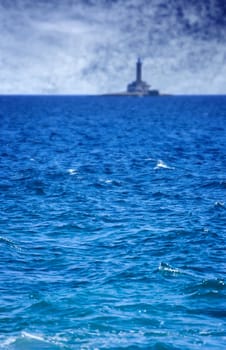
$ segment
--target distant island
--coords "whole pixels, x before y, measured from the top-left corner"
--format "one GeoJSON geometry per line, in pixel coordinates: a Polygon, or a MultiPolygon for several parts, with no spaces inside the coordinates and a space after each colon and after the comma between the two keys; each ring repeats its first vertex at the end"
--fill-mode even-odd
{"type": "Polygon", "coordinates": [[[144,81],[142,79],[142,63],[140,58],[139,57],[136,63],[136,80],[129,84],[128,83],[127,90],[124,92],[119,92],[106,94],[104,95],[113,96],[160,96],[160,94],[158,90],[154,90],[150,89],[150,85],[144,81]]]}

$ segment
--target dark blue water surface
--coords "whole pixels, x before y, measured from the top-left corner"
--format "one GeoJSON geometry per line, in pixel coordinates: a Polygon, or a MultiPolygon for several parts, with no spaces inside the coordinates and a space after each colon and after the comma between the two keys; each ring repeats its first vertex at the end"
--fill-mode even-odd
{"type": "Polygon", "coordinates": [[[226,151],[226,97],[153,97],[147,98],[125,97],[2,97],[0,99],[0,224],[0,348],[5,350],[62,349],[152,349],[156,350],[191,349],[224,349],[226,339],[225,279],[225,260],[224,251],[226,219],[226,151]]]}

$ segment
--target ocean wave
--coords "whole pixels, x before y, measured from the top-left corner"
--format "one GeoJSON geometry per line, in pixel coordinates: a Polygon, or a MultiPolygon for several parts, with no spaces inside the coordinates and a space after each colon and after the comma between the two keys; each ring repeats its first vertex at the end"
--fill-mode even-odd
{"type": "Polygon", "coordinates": [[[161,262],[159,266],[157,271],[166,276],[176,276],[183,273],[182,271],[169,265],[169,264],[162,262],[161,262]]]}
{"type": "Polygon", "coordinates": [[[226,181],[222,180],[217,181],[215,180],[208,180],[210,181],[206,181],[200,186],[203,188],[211,188],[209,189],[213,188],[226,189],[226,181]]]}
{"type": "Polygon", "coordinates": [[[200,297],[210,297],[217,298],[221,295],[223,295],[226,289],[224,280],[222,279],[205,279],[200,282],[195,284],[190,285],[186,290],[190,297],[195,297],[193,298],[200,297]]]}
{"type": "Polygon", "coordinates": [[[222,209],[226,209],[225,204],[223,201],[216,201],[214,204],[215,207],[218,208],[222,209]]]}
{"type": "Polygon", "coordinates": [[[175,168],[168,165],[166,163],[159,159],[157,162],[156,166],[154,168],[155,170],[162,169],[174,170],[175,168]]]}
{"type": "Polygon", "coordinates": [[[2,236],[0,236],[0,243],[5,244],[10,247],[17,250],[18,251],[22,251],[22,249],[17,243],[10,239],[2,236]]]}
{"type": "Polygon", "coordinates": [[[73,175],[72,176],[77,174],[79,172],[77,170],[73,168],[69,168],[68,170],[67,168],[67,172],[69,175],[73,175]]]}
{"type": "Polygon", "coordinates": [[[33,333],[26,331],[22,331],[19,335],[15,336],[11,336],[4,339],[4,338],[0,339],[1,340],[0,349],[7,350],[23,350],[27,349],[32,350],[41,349],[46,350],[69,349],[69,348],[64,346],[63,340],[60,337],[56,336],[45,336],[41,334],[37,333],[33,333]]]}

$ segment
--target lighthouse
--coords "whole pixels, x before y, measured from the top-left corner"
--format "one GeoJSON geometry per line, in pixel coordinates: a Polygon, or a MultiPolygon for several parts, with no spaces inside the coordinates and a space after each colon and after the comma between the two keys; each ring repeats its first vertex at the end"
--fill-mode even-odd
{"type": "Polygon", "coordinates": [[[137,83],[142,81],[142,63],[139,57],[136,64],[136,81],[137,83]]]}
{"type": "MultiPolygon", "coordinates": [[[[144,81],[142,81],[142,62],[140,58],[139,57],[136,63],[136,80],[128,85],[127,88],[127,92],[132,94],[143,95],[149,95],[150,93],[150,85],[148,84],[144,81]]],[[[158,94],[157,90],[154,94],[158,94]]]]}
{"type": "Polygon", "coordinates": [[[160,96],[160,95],[159,91],[154,89],[150,89],[150,85],[144,81],[142,79],[142,62],[140,58],[138,57],[136,64],[135,73],[135,81],[127,85],[127,90],[122,92],[111,93],[106,95],[115,96],[160,96]]]}

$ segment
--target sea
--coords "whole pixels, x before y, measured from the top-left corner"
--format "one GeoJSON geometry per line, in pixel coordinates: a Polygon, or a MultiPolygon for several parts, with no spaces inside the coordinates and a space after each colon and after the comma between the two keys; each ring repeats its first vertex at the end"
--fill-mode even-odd
{"type": "Polygon", "coordinates": [[[0,349],[9,350],[87,350],[110,349],[191,350],[195,349],[214,350],[225,349],[226,335],[225,239],[226,235],[226,96],[170,96],[148,97],[114,96],[0,96],[0,349]]]}

